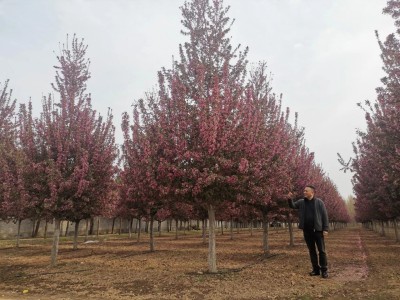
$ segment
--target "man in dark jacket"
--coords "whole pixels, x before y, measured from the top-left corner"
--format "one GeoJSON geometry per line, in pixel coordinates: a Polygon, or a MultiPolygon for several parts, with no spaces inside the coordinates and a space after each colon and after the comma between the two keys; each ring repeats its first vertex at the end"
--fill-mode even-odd
{"type": "Polygon", "coordinates": [[[324,203],[321,199],[315,197],[315,186],[307,185],[304,190],[304,198],[298,200],[294,202],[291,198],[293,194],[289,194],[290,199],[288,201],[290,208],[299,209],[299,228],[303,230],[304,236],[309,252],[313,270],[310,274],[310,276],[317,276],[321,274],[323,278],[328,278],[327,265],[327,256],[325,250],[324,236],[328,235],[329,225],[327,212],[324,203]],[[319,254],[319,260],[316,250],[317,247],[319,254]]]}

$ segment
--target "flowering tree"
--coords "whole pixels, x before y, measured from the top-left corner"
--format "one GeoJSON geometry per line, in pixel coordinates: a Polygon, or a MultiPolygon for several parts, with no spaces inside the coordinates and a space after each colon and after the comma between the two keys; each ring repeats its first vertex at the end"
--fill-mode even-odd
{"type": "Polygon", "coordinates": [[[47,183],[50,190],[50,196],[44,200],[44,207],[55,220],[55,229],[52,252],[52,265],[56,264],[61,219],[65,219],[75,222],[75,239],[74,248],[76,248],[76,239],[79,221],[101,213],[110,191],[113,186],[113,178],[115,171],[114,163],[117,154],[114,139],[114,128],[112,124],[112,115],[110,111],[105,120],[92,109],[90,95],[86,94],[86,81],[90,78],[89,67],[89,61],[85,59],[87,46],[74,36],[71,45],[65,45],[58,59],[60,65],[56,67],[56,83],[52,85],[54,89],[60,96],[60,102],[55,102],[51,96],[44,99],[43,104],[43,111],[36,123],[36,129],[46,160],[47,183]]]}
{"type": "MultiPolygon", "coordinates": [[[[243,93],[234,97],[228,78],[227,67],[223,78],[214,77],[213,87],[203,87],[210,90],[204,95],[191,99],[184,84],[180,79],[179,74],[161,78],[171,80],[167,89],[161,89],[160,96],[160,114],[156,118],[163,126],[163,138],[168,135],[167,141],[172,141],[163,149],[168,149],[171,156],[162,160],[167,166],[171,179],[175,178],[172,183],[174,194],[172,198],[193,203],[191,204],[201,203],[207,207],[210,224],[209,229],[210,233],[209,238],[210,246],[209,268],[210,272],[216,272],[215,243],[215,232],[214,227],[216,207],[224,201],[233,201],[236,197],[240,171],[241,154],[238,146],[243,139],[243,127],[246,95],[243,93]],[[165,120],[171,116],[171,120],[165,120]]],[[[207,73],[205,68],[200,63],[197,67],[197,85],[204,84],[207,73]]]]}
{"type": "Polygon", "coordinates": [[[260,63],[251,71],[248,86],[252,92],[252,96],[248,104],[250,108],[251,117],[247,117],[246,120],[251,125],[246,128],[246,138],[241,150],[247,158],[245,172],[247,176],[248,193],[241,197],[241,201],[248,205],[252,205],[255,208],[260,211],[263,223],[263,248],[265,256],[269,254],[268,234],[269,214],[278,208],[278,201],[289,189],[289,163],[291,144],[290,138],[289,111],[282,112],[281,105],[281,97],[276,96],[272,91],[265,61],[260,63]]]}
{"type": "Polygon", "coordinates": [[[174,155],[169,163],[179,168],[173,173],[180,183],[174,188],[175,194],[179,195],[187,201],[199,201],[207,206],[209,221],[209,272],[217,272],[214,227],[216,206],[226,200],[231,201],[236,197],[235,187],[238,182],[238,169],[241,156],[237,146],[243,136],[241,129],[243,118],[244,90],[242,84],[245,74],[247,48],[243,53],[236,48],[232,48],[228,35],[231,25],[227,16],[228,8],[224,8],[220,0],[196,0],[184,3],[181,9],[183,17],[182,23],[185,29],[182,34],[189,36],[189,41],[180,47],[180,61],[176,61],[172,70],[164,70],[159,74],[160,90],[159,94],[160,114],[158,120],[164,121],[168,129],[163,132],[169,136],[174,155]],[[172,117],[168,121],[163,116],[172,117]]]}
{"type": "Polygon", "coordinates": [[[15,149],[15,126],[13,123],[13,119],[15,114],[15,110],[16,100],[11,101],[11,93],[8,89],[8,79],[2,87],[0,84],[0,177],[2,184],[0,187],[0,219],[4,220],[8,218],[8,214],[7,210],[5,206],[5,199],[9,198],[10,182],[6,183],[5,184],[6,180],[12,180],[8,174],[9,164],[9,160],[6,159],[5,155],[10,152],[10,149],[15,149]]]}
{"type": "Polygon", "coordinates": [[[15,124],[13,123],[13,119],[15,112],[16,100],[11,100],[11,96],[12,92],[8,90],[8,85],[9,81],[7,80],[2,86],[0,81],[0,141],[3,145],[9,143],[13,141],[13,135],[15,128],[15,124]]]}
{"type": "Polygon", "coordinates": [[[384,13],[389,14],[394,18],[397,29],[396,33],[389,35],[383,43],[377,34],[378,42],[382,51],[383,69],[386,74],[381,80],[383,85],[377,89],[377,98],[375,102],[366,101],[364,105],[358,104],[364,109],[367,123],[367,128],[365,132],[357,131],[358,137],[354,147],[355,158],[347,166],[340,156],[339,161],[348,169],[354,170],[353,182],[356,199],[356,219],[361,221],[378,220],[385,221],[390,219],[394,221],[397,239],[398,240],[397,220],[400,215],[400,126],[398,121],[400,117],[400,104],[399,97],[400,85],[399,81],[400,61],[400,43],[399,39],[400,29],[399,13],[400,1],[392,0],[387,3],[384,13]]]}
{"type": "Polygon", "coordinates": [[[172,171],[170,163],[170,158],[172,154],[169,142],[166,137],[165,131],[167,128],[165,123],[159,119],[160,115],[158,114],[159,108],[152,95],[148,95],[148,107],[142,99],[133,109],[133,122],[131,126],[128,113],[123,114],[122,128],[124,135],[124,142],[122,150],[123,171],[121,173],[124,195],[122,196],[125,202],[126,208],[135,209],[140,215],[148,217],[150,221],[150,251],[154,251],[153,224],[157,212],[166,206],[167,202],[170,198],[171,182],[174,177],[172,171]]]}
{"type": "Polygon", "coordinates": [[[0,169],[2,174],[0,177],[2,184],[0,190],[1,207],[3,218],[7,220],[12,220],[18,224],[17,241],[15,246],[19,247],[20,226],[22,221],[32,215],[32,209],[33,203],[29,201],[30,199],[26,191],[24,184],[24,175],[26,168],[26,159],[21,151],[15,148],[8,148],[7,151],[0,145],[1,158],[0,161],[0,169]]]}
{"type": "Polygon", "coordinates": [[[11,91],[8,91],[8,82],[7,80],[2,88],[0,84],[0,183],[0,219],[11,220],[18,223],[18,229],[16,246],[19,246],[20,227],[22,220],[30,216],[31,212],[31,204],[24,185],[24,177],[26,169],[26,162],[27,158],[19,148],[17,142],[17,124],[15,121],[15,110],[16,100],[11,100],[11,91]]]}
{"type": "Polygon", "coordinates": [[[239,208],[242,204],[255,206],[263,215],[265,232],[267,228],[267,214],[278,206],[278,200],[291,189],[291,181],[289,164],[293,150],[298,145],[293,135],[299,134],[289,124],[289,110],[282,111],[281,98],[271,92],[265,63],[261,63],[250,77],[250,81],[245,85],[247,48],[242,52],[232,46],[228,35],[231,24],[227,15],[229,8],[224,8],[221,0],[194,0],[185,2],[182,8],[184,33],[190,40],[179,47],[180,59],[174,62],[172,69],[163,69],[159,73],[158,93],[149,93],[134,106],[132,126],[128,115],[124,113],[122,127],[124,132],[123,163],[124,196],[128,202],[142,206],[150,216],[167,207],[171,213],[183,202],[190,204],[196,212],[198,207],[206,207],[209,220],[209,272],[217,272],[216,259],[215,214],[218,209],[230,202],[239,203],[234,207],[239,208]]]}
{"type": "MultiPolygon", "coordinates": [[[[289,170],[288,174],[289,176],[289,190],[292,191],[294,197],[299,198],[303,197],[303,191],[305,186],[310,183],[310,171],[314,163],[314,153],[309,151],[304,142],[304,132],[303,128],[299,128],[297,124],[297,115],[296,113],[295,126],[288,126],[289,144],[287,149],[288,153],[287,166],[289,170]]],[[[294,247],[293,222],[299,219],[296,212],[295,214],[292,209],[289,209],[285,197],[281,197],[283,201],[278,201],[278,208],[276,213],[286,220],[288,222],[289,232],[289,245],[294,247]]]]}
{"type": "Polygon", "coordinates": [[[39,227],[41,219],[45,219],[47,223],[52,217],[44,207],[44,199],[51,197],[50,196],[50,189],[47,180],[46,168],[47,166],[48,160],[38,137],[35,125],[35,121],[32,114],[32,104],[30,101],[27,105],[21,103],[18,116],[18,140],[20,149],[23,153],[25,158],[24,165],[24,187],[29,198],[29,202],[31,207],[30,217],[36,222],[36,226],[32,235],[35,236],[39,227]]]}

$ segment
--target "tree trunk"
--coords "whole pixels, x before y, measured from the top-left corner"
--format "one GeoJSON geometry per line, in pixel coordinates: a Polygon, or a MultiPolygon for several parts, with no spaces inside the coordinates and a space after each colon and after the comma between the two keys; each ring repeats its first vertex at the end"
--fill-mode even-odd
{"type": "Polygon", "coordinates": [[[78,248],[78,236],[79,226],[80,220],[77,220],[75,223],[74,235],[73,250],[77,250],[78,248]]]}
{"type": "Polygon", "coordinates": [[[67,221],[66,229],[64,235],[66,238],[68,235],[69,227],[69,223],[71,222],[67,221]]]}
{"type": "Polygon", "coordinates": [[[138,222],[139,222],[137,218],[135,221],[135,226],[134,233],[137,234],[138,232],[138,226],[139,226],[138,222]]]}
{"type": "Polygon", "coordinates": [[[86,219],[86,223],[85,236],[85,243],[88,239],[89,231],[89,219],[86,219]]]}
{"type": "Polygon", "coordinates": [[[133,221],[133,217],[130,217],[128,228],[129,236],[129,238],[132,238],[132,229],[133,221]]]}
{"type": "Polygon", "coordinates": [[[140,242],[141,232],[141,219],[139,216],[138,221],[138,229],[137,240],[138,244],[140,242]]]}
{"type": "Polygon", "coordinates": [[[34,238],[35,227],[36,223],[36,218],[33,218],[32,221],[32,225],[31,238],[34,238]]]}
{"type": "Polygon", "coordinates": [[[54,222],[54,231],[52,248],[51,253],[51,266],[55,266],[57,262],[58,249],[59,245],[60,229],[61,220],[59,219],[55,219],[54,222]]]}
{"type": "Polygon", "coordinates": [[[233,218],[231,218],[230,223],[230,239],[233,240],[233,218]]]}
{"type": "Polygon", "coordinates": [[[40,216],[37,220],[34,233],[33,232],[33,237],[37,237],[38,235],[40,225],[41,221],[40,216]]]}
{"type": "Polygon", "coordinates": [[[152,214],[150,217],[150,223],[149,227],[150,226],[149,230],[150,234],[150,252],[154,252],[155,251],[154,242],[154,231],[153,229],[154,217],[152,214]]]}
{"type": "Polygon", "coordinates": [[[178,221],[176,218],[175,222],[176,226],[175,231],[175,238],[177,241],[178,237],[178,221]]]}
{"type": "Polygon", "coordinates": [[[17,231],[16,244],[16,248],[19,248],[20,235],[20,231],[22,220],[20,219],[18,219],[18,227],[17,231]]]}
{"type": "Polygon", "coordinates": [[[203,219],[202,222],[202,234],[203,244],[206,244],[206,219],[203,219]]]}
{"type": "Polygon", "coordinates": [[[385,236],[385,234],[384,221],[381,221],[381,236],[385,236]]]}
{"type": "Polygon", "coordinates": [[[99,233],[100,223],[100,217],[97,217],[97,229],[96,233],[97,239],[99,237],[99,233]]]}
{"type": "Polygon", "coordinates": [[[48,220],[46,220],[45,223],[44,236],[43,235],[44,239],[47,239],[47,234],[48,224],[48,220]]]}
{"type": "Polygon", "coordinates": [[[114,229],[116,217],[114,217],[112,223],[111,235],[112,234],[114,234],[114,229]]]}
{"type": "Polygon", "coordinates": [[[62,236],[63,230],[64,232],[63,227],[65,222],[64,221],[60,221],[60,236],[62,236]]]}
{"type": "MultiPolygon", "coordinates": [[[[133,219],[135,218],[131,217],[130,223],[129,227],[130,225],[130,231],[132,234],[133,228],[133,219]]],[[[136,227],[136,224],[135,225],[136,227]]]]}
{"type": "Polygon", "coordinates": [[[294,238],[293,229],[293,225],[290,219],[288,223],[289,230],[289,234],[290,240],[289,244],[290,246],[294,246],[294,238]]]}
{"type": "Polygon", "coordinates": [[[250,224],[250,232],[252,238],[253,235],[253,222],[251,219],[250,224]]]}
{"type": "Polygon", "coordinates": [[[90,218],[90,224],[89,235],[93,235],[94,229],[94,218],[90,218]]]}
{"type": "Polygon", "coordinates": [[[32,219],[32,230],[31,237],[33,238],[37,237],[40,224],[40,217],[39,217],[32,219]]]}
{"type": "Polygon", "coordinates": [[[215,225],[215,209],[213,205],[208,205],[209,227],[209,247],[208,262],[209,272],[212,273],[217,273],[217,265],[216,246],[215,225]]]}
{"type": "Polygon", "coordinates": [[[393,220],[395,233],[396,241],[396,242],[400,242],[400,238],[399,233],[397,221],[396,219],[393,220]]]}
{"type": "Polygon", "coordinates": [[[269,245],[268,241],[269,227],[268,221],[267,212],[263,211],[262,213],[263,221],[263,247],[264,255],[267,256],[270,254],[269,251],[269,245]]]}
{"type": "Polygon", "coordinates": [[[118,230],[119,233],[117,234],[121,235],[122,227],[122,217],[120,217],[119,220],[120,221],[119,224],[119,232],[118,230]]]}
{"type": "Polygon", "coordinates": [[[225,221],[221,221],[221,235],[224,235],[224,225],[223,222],[225,221]]]}
{"type": "Polygon", "coordinates": [[[162,223],[159,219],[158,224],[158,236],[161,236],[161,225],[162,223]]]}

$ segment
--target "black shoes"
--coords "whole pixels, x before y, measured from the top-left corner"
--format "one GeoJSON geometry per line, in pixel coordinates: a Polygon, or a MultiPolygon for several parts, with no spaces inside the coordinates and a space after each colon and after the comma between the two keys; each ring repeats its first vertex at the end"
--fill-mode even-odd
{"type": "Polygon", "coordinates": [[[328,272],[326,271],[322,271],[322,273],[319,272],[321,271],[313,271],[308,274],[311,276],[317,276],[321,275],[321,277],[325,279],[328,278],[328,272]]]}

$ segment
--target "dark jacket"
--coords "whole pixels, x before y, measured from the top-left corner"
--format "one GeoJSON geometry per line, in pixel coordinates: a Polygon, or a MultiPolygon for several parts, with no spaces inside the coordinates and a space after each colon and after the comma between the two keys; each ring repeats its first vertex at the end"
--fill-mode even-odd
{"type": "MultiPolygon", "coordinates": [[[[315,209],[314,228],[317,231],[328,231],[329,229],[329,223],[328,216],[324,203],[321,199],[317,198],[314,198],[315,209]]],[[[304,224],[305,206],[304,201],[309,201],[304,198],[296,201],[291,200],[293,199],[288,199],[288,203],[290,207],[295,209],[299,209],[299,227],[300,229],[304,229],[304,224]]]]}

